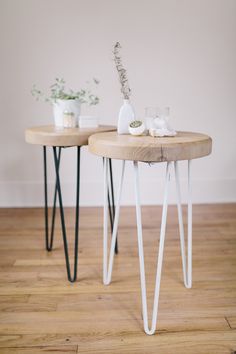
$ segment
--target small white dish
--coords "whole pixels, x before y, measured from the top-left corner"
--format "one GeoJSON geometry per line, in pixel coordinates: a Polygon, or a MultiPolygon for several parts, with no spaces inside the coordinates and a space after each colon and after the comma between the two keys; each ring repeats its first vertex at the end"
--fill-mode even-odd
{"type": "Polygon", "coordinates": [[[129,125],[129,132],[131,135],[138,136],[143,134],[145,130],[145,126],[143,122],[142,121],[134,120],[136,121],[132,121],[129,125]]]}

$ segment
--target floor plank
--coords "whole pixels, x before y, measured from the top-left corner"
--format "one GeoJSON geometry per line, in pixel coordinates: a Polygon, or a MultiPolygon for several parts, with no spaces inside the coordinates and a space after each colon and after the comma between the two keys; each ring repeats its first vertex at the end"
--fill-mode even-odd
{"type": "Polygon", "coordinates": [[[35,347],[27,347],[7,348],[1,348],[1,354],[34,354],[49,353],[47,354],[55,353],[59,353],[76,354],[78,349],[77,346],[48,346],[50,347],[46,346],[37,347],[33,346],[35,347]]]}

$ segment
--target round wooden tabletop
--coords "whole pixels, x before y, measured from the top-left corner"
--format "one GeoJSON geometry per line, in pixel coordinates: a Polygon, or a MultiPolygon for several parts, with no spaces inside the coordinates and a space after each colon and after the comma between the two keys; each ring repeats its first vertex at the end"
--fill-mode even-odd
{"type": "Polygon", "coordinates": [[[127,160],[149,162],[178,161],[176,160],[189,160],[205,156],[211,154],[212,144],[212,139],[208,136],[204,134],[189,132],[178,132],[175,137],[160,137],[142,136],[122,135],[118,135],[117,132],[110,132],[106,133],[100,133],[89,136],[89,151],[97,155],[109,158],[127,160]]]}
{"type": "Polygon", "coordinates": [[[115,126],[108,126],[102,125],[95,128],[66,128],[56,127],[53,125],[48,125],[46,126],[39,126],[26,129],[25,134],[25,139],[27,143],[40,145],[47,146],[63,146],[63,147],[88,145],[88,139],[92,134],[100,132],[107,132],[116,130],[115,126]]]}

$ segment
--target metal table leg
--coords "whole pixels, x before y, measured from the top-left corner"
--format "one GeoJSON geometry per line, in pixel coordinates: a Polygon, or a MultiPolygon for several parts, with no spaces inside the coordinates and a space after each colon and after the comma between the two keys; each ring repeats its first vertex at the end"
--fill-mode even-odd
{"type": "MultiPolygon", "coordinates": [[[[50,239],[49,236],[49,230],[48,209],[48,198],[47,177],[47,155],[46,146],[43,146],[43,150],[44,168],[44,191],[45,209],[44,207],[45,215],[45,242],[46,250],[50,252],[50,250],[51,252],[53,247],[54,231],[56,213],[56,209],[57,193],[56,182],[55,184],[54,197],[53,201],[52,218],[50,232],[50,239]]],[[[61,148],[60,146],[57,155],[60,166],[61,148]]]]}
{"type": "MultiPolygon", "coordinates": [[[[112,164],[112,160],[110,159],[108,159],[109,163],[109,167],[110,185],[110,189],[108,185],[108,200],[109,212],[111,228],[111,232],[113,231],[115,214],[115,205],[114,194],[113,179],[112,164]],[[110,195],[111,193],[111,197],[110,195]]],[[[118,253],[118,241],[116,237],[115,252],[117,255],[118,253]]]]}
{"type": "Polygon", "coordinates": [[[115,248],[117,237],[118,224],[119,220],[120,204],[122,192],[124,176],[125,166],[125,161],[122,161],[122,170],[117,193],[117,201],[114,221],[114,225],[112,233],[112,238],[110,247],[109,260],[107,256],[108,246],[108,240],[107,242],[108,236],[108,220],[107,216],[108,212],[107,193],[108,183],[108,160],[109,159],[105,158],[104,165],[104,203],[103,226],[104,224],[103,231],[103,283],[106,285],[110,284],[111,280],[113,264],[115,248]]]}
{"type": "MultiPolygon", "coordinates": [[[[137,230],[139,255],[140,277],[141,287],[142,307],[144,330],[146,334],[151,335],[155,333],[157,321],[160,288],[164,249],[164,245],[166,233],[166,229],[168,202],[170,171],[171,165],[175,164],[175,173],[177,196],[177,201],[179,225],[180,238],[183,272],[184,284],[186,288],[191,288],[192,284],[192,210],[191,187],[191,160],[188,161],[188,222],[187,245],[187,258],[186,256],[184,231],[181,201],[179,177],[178,162],[167,162],[166,173],[164,197],[162,213],[159,248],[156,269],[155,289],[154,294],[151,325],[149,328],[147,302],[145,264],[144,259],[141,210],[139,190],[139,183],[138,162],[134,161],[135,192],[136,208],[137,230]]],[[[117,202],[111,246],[110,245],[109,259],[107,256],[108,247],[107,236],[107,228],[108,224],[107,211],[108,213],[107,197],[106,193],[108,184],[108,160],[106,157],[104,165],[104,236],[103,251],[104,255],[103,260],[103,282],[106,286],[111,282],[115,245],[118,227],[120,204],[124,175],[125,161],[123,161],[119,187],[118,190],[117,202]]]]}
{"type": "MultiPolygon", "coordinates": [[[[47,251],[52,251],[53,247],[54,234],[56,211],[57,194],[59,198],[59,205],[61,220],[62,232],[65,256],[67,273],[68,279],[71,282],[75,282],[77,277],[78,253],[79,229],[79,201],[80,167],[80,147],[77,147],[77,172],[76,203],[75,226],[74,260],[74,272],[72,277],[69,257],[67,236],[66,231],[64,211],[62,196],[59,170],[61,157],[61,147],[53,147],[54,162],[56,175],[56,180],[54,194],[51,225],[50,231],[49,229],[48,202],[47,174],[47,155],[46,146],[43,147],[44,165],[44,186],[45,208],[45,242],[47,251]],[[49,231],[51,236],[49,238],[49,231]]],[[[109,160],[110,189],[108,186],[107,194],[111,227],[111,230],[113,230],[115,211],[114,191],[113,182],[112,163],[110,158],[109,160]]],[[[116,240],[115,249],[115,253],[118,253],[118,245],[116,240]]]]}
{"type": "Polygon", "coordinates": [[[56,186],[58,194],[59,200],[59,204],[61,220],[62,231],[64,248],[65,255],[66,265],[68,280],[71,282],[75,282],[77,275],[78,253],[79,228],[79,209],[80,175],[80,145],[77,148],[77,168],[76,191],[76,198],[75,221],[75,230],[74,253],[74,271],[72,276],[71,272],[69,256],[67,239],[65,222],[64,211],[61,189],[59,170],[59,158],[57,155],[56,147],[53,147],[54,160],[56,176],[56,186]]]}

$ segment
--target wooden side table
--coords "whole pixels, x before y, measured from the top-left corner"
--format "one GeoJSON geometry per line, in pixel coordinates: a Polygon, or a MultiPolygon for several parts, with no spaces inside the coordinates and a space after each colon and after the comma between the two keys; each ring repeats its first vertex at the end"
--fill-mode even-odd
{"type": "MultiPolygon", "coordinates": [[[[68,280],[73,283],[77,278],[78,251],[79,231],[79,205],[80,183],[80,151],[82,146],[88,145],[88,139],[90,135],[99,132],[114,131],[116,128],[112,126],[100,126],[97,128],[64,128],[66,129],[60,128],[50,125],[51,126],[39,126],[26,129],[25,134],[25,139],[27,143],[39,145],[43,146],[44,170],[44,184],[45,206],[45,241],[47,251],[51,251],[53,247],[54,230],[56,211],[57,196],[58,196],[59,202],[63,240],[67,272],[68,280]],[[76,191],[75,227],[74,261],[74,270],[72,276],[71,272],[67,238],[63,204],[60,177],[60,171],[59,171],[62,148],[67,148],[69,147],[77,147],[77,168],[76,191]],[[48,208],[47,170],[47,147],[52,147],[53,151],[56,179],[53,203],[51,227],[49,231],[48,208]]],[[[115,212],[115,207],[112,170],[112,162],[109,158],[110,185],[107,189],[107,195],[109,207],[110,220],[111,224],[111,229],[113,229],[113,225],[115,212]]],[[[115,250],[118,254],[118,246],[116,242],[115,250]]]]}
{"type": "Polygon", "coordinates": [[[93,135],[89,139],[89,151],[105,158],[104,171],[104,234],[103,281],[105,285],[110,284],[111,280],[116,238],[118,226],[120,205],[126,160],[133,161],[136,207],[137,232],[138,240],[142,305],[144,331],[149,335],[154,334],[156,328],[161,277],[167,216],[169,185],[170,175],[172,166],[174,167],[177,195],[177,203],[181,249],[184,284],[186,288],[191,288],[192,284],[192,212],[191,189],[191,160],[211,154],[212,142],[210,137],[203,134],[187,132],[178,132],[176,137],[155,138],[148,136],[140,136],[136,137],[129,135],[119,135],[115,132],[110,132],[106,133],[100,133],[93,135]],[[138,162],[166,162],[166,171],[164,197],[160,233],[160,237],[158,257],[156,272],[155,290],[153,306],[151,327],[149,327],[148,320],[145,272],[145,267],[143,247],[142,225],[139,188],[139,183],[138,162]],[[108,161],[110,158],[123,160],[120,182],[119,183],[117,201],[109,260],[107,260],[107,228],[108,224],[107,215],[108,207],[106,194],[108,183],[108,161]],[[181,201],[178,160],[188,160],[188,224],[187,247],[187,261],[186,259],[184,230],[181,201]]]}

